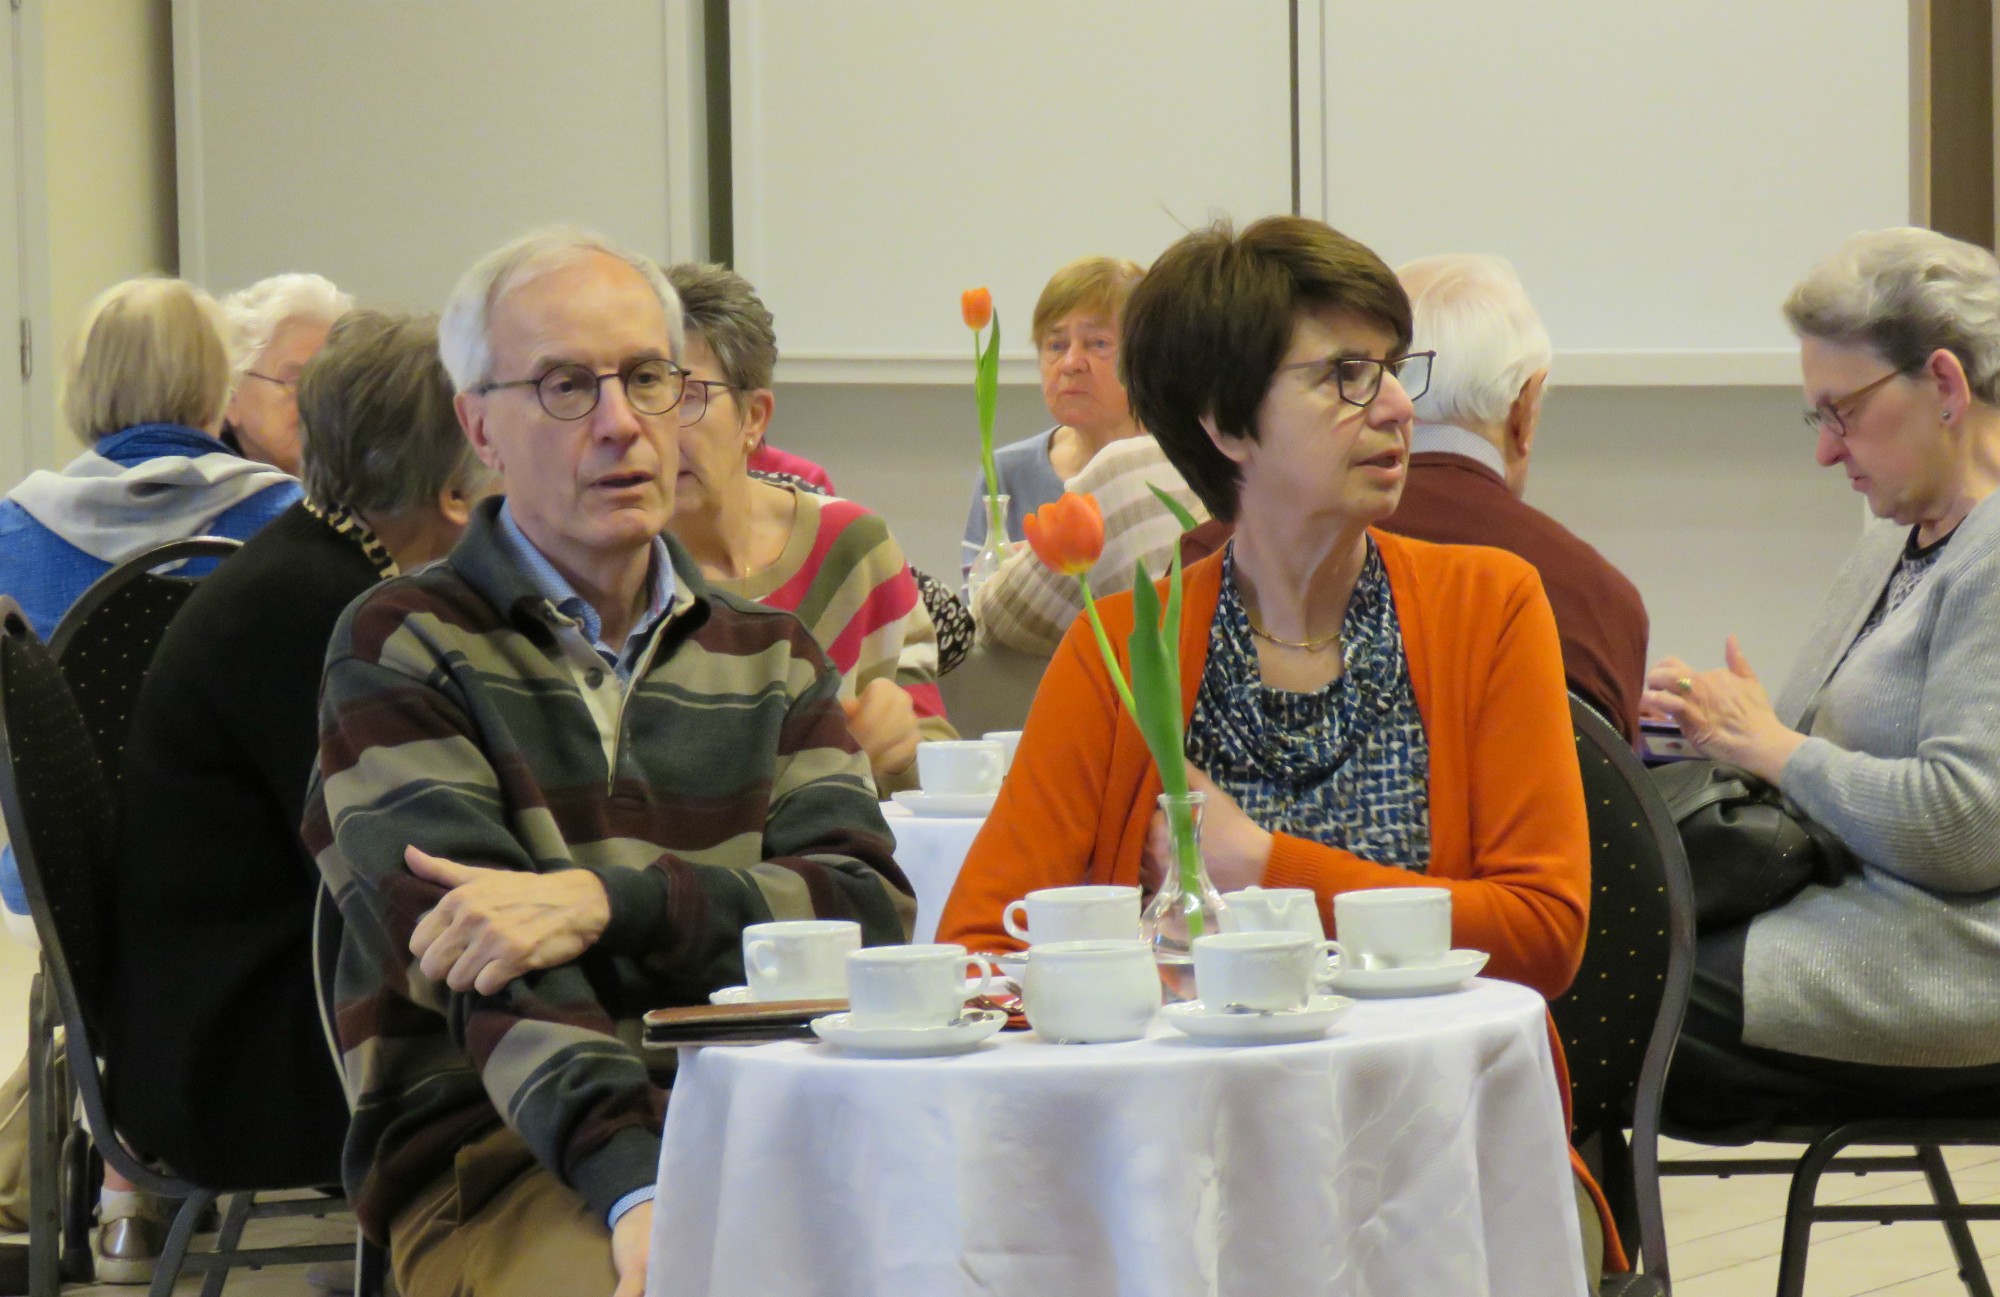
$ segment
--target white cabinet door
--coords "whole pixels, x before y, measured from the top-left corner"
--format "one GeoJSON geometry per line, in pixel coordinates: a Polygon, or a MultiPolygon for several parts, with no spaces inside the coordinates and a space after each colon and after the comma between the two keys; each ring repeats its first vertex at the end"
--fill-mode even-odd
{"type": "Polygon", "coordinates": [[[365,302],[435,309],[471,261],[509,237],[535,226],[565,222],[587,225],[654,256],[673,260],[705,252],[698,0],[595,0],[583,5],[533,0],[174,0],[174,27],[182,270],[220,293],[281,270],[324,272],[365,302]]]}
{"type": "Polygon", "coordinates": [[[1175,238],[1221,214],[1243,221],[1293,208],[1289,16],[1287,4],[1172,0],[1013,0],[1000,4],[941,3],[937,0],[733,0],[730,11],[733,194],[736,263],[773,309],[781,348],[780,376],[791,381],[969,381],[970,345],[956,309],[961,287],[992,286],[1015,376],[1026,366],[1028,317],[1048,274],[1074,257],[1103,253],[1148,263],[1175,238]]]}
{"type": "Polygon", "coordinates": [[[1796,382],[1795,348],[1778,309],[1793,281],[1844,237],[1858,230],[1904,224],[1911,218],[1910,6],[1905,0],[1301,0],[1303,206],[1378,249],[1392,263],[1439,252],[1495,252],[1513,259],[1546,320],[1560,357],[1554,375],[1560,382],[1796,382]]]}

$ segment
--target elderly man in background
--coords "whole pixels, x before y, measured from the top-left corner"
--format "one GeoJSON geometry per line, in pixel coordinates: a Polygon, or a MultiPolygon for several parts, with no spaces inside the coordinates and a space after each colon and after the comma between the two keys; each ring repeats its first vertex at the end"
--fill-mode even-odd
{"type": "Polygon", "coordinates": [[[1397,271],[1414,307],[1414,350],[1434,350],[1438,355],[1429,392],[1417,399],[1408,478],[1399,506],[1382,526],[1389,531],[1434,542],[1493,546],[1513,552],[1536,566],[1555,615],[1568,684],[1630,740],[1636,737],[1639,699],[1647,666],[1648,616],[1636,586],[1586,542],[1523,500],[1552,352],[1547,334],[1512,265],[1495,256],[1445,255],[1412,261],[1397,271]]]}
{"type": "MultiPolygon", "coordinates": [[[[450,384],[437,358],[435,322],[363,310],[344,315],[300,382],[304,469],[308,493],[199,586],[167,631],[141,689],[127,745],[119,846],[112,863],[106,1030],[109,1099],[120,1133],[137,1150],[204,1184],[290,1186],[337,1181],[348,1114],[338,1075],[325,1055],[313,974],[312,919],[319,877],[297,831],[318,742],[317,700],[328,641],[346,605],[379,581],[448,553],[491,479],[458,430],[450,384]]],[[[104,1222],[100,1278],[143,1282],[164,1238],[164,1223],[151,1211],[104,1222]]]]}
{"type": "Polygon", "coordinates": [[[368,1235],[389,1243],[398,1287],[406,1296],[642,1292],[666,1098],[632,1043],[646,1009],[698,1002],[741,976],[740,929],[765,919],[855,919],[870,944],[906,940],[915,903],[892,858],[869,767],[841,715],[839,674],[796,617],[712,590],[678,542],[662,536],[675,508],[685,347],[678,299],[652,262],[580,231],[533,234],[482,258],[453,291],[440,331],[464,432],[507,495],[477,506],[465,537],[445,561],[375,587],[336,628],[322,691],[319,767],[307,799],[305,835],[347,921],[336,984],[355,1112],[344,1176],[368,1235]]]}
{"type": "Polygon", "coordinates": [[[244,457],[268,464],[296,477],[300,474],[299,383],[305,367],[325,342],[333,322],[353,306],[353,299],[324,277],[309,273],[288,273],[268,277],[230,295],[221,304],[230,326],[234,385],[220,439],[244,457]]]}

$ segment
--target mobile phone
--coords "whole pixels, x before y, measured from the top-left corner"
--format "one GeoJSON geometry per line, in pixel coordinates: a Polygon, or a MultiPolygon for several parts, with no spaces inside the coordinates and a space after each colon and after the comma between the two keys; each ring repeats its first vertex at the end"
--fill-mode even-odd
{"type": "Polygon", "coordinates": [[[1649,764],[1661,764],[1699,757],[1699,754],[1677,725],[1671,722],[1642,719],[1640,723],[1640,748],[1642,759],[1649,764]]]}

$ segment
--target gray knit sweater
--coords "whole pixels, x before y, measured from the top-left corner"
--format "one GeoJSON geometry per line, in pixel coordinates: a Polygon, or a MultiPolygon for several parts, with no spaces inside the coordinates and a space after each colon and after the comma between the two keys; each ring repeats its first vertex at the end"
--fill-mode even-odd
{"type": "Polygon", "coordinates": [[[2000,493],[1973,508],[1918,588],[1861,643],[1854,642],[1899,560],[1908,529],[1873,525],[1838,576],[1776,709],[1793,726],[1817,697],[1809,737],[1782,770],[1781,788],[1810,818],[1834,831],[1864,863],[1837,887],[1809,886],[1787,904],[1753,922],[1745,958],[1746,1043],[1815,1057],[1882,1065],[1950,1067],[2000,1063],[2000,787],[2000,493]]]}

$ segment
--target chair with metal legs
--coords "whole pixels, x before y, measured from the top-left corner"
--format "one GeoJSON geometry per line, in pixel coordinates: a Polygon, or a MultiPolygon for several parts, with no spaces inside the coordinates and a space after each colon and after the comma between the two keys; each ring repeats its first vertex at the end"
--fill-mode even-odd
{"type": "MultiPolygon", "coordinates": [[[[146,1165],[109,1134],[113,1129],[98,1063],[103,1048],[98,997],[103,957],[99,884],[110,850],[115,821],[112,800],[90,734],[55,660],[10,599],[0,599],[0,807],[18,859],[43,953],[43,969],[36,986],[36,1002],[62,1026],[72,1080],[105,1161],[145,1192],[181,1201],[154,1274],[151,1293],[166,1297],[182,1269],[205,1270],[204,1297],[218,1297],[228,1268],[346,1259],[345,1244],[246,1249],[233,1247],[242,1226],[226,1231],[213,1251],[189,1251],[196,1223],[222,1193],[238,1193],[242,1216],[322,1214],[338,1202],[322,1198],[253,1205],[254,1192],[314,1185],[198,1185],[146,1165]]],[[[32,1168],[31,1290],[39,1297],[52,1297],[56,1289],[54,1159],[40,1158],[32,1168]]],[[[44,1148],[62,1099],[44,1085],[31,1100],[31,1126],[44,1148]]],[[[31,1041],[32,1060],[45,1075],[50,1035],[38,1031],[31,1041]]]]}

